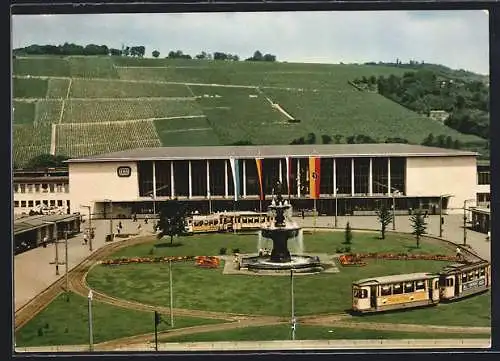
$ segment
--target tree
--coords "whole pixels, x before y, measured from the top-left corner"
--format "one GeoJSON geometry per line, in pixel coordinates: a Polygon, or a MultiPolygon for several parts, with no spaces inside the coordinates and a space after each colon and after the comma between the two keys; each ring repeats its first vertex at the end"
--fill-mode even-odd
{"type": "Polygon", "coordinates": [[[348,221],[345,228],[344,237],[344,244],[351,244],[352,238],[352,232],[351,227],[349,222],[348,221]]]}
{"type": "Polygon", "coordinates": [[[331,144],[332,142],[332,137],[326,134],[324,134],[320,137],[322,138],[322,143],[325,144],[331,144]]]}
{"type": "Polygon", "coordinates": [[[427,224],[425,221],[424,216],[420,210],[418,210],[411,216],[410,217],[411,225],[413,229],[413,230],[412,234],[415,235],[417,243],[417,248],[419,248],[420,244],[420,237],[425,234],[426,234],[427,224]]]}
{"type": "Polygon", "coordinates": [[[154,58],[158,58],[160,56],[160,52],[158,50],[154,50],[152,53],[152,55],[154,58]]]}
{"type": "Polygon", "coordinates": [[[66,167],[66,163],[62,163],[69,158],[68,157],[61,155],[42,154],[33,158],[27,163],[26,168],[33,169],[38,169],[50,167],[66,167]]]}
{"type": "Polygon", "coordinates": [[[173,237],[181,235],[185,233],[187,212],[185,205],[180,202],[176,199],[165,202],[161,207],[159,217],[158,228],[160,232],[158,234],[158,239],[160,239],[164,236],[170,236],[170,243],[173,244],[173,237]]]}
{"type": "Polygon", "coordinates": [[[378,220],[381,226],[381,239],[385,239],[385,232],[387,228],[387,227],[392,221],[392,215],[388,208],[384,205],[383,205],[378,209],[376,211],[376,215],[377,213],[378,220]]]}
{"type": "Polygon", "coordinates": [[[309,133],[307,136],[306,143],[309,144],[316,144],[316,135],[313,133],[309,133]]]}

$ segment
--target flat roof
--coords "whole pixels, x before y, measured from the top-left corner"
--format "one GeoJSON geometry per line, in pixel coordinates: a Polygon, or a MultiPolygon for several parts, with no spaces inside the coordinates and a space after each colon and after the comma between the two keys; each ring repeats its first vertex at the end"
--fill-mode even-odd
{"type": "Polygon", "coordinates": [[[71,163],[129,161],[152,160],[226,159],[230,157],[255,159],[259,157],[266,158],[274,158],[286,156],[297,157],[307,157],[311,156],[324,157],[369,157],[421,157],[444,156],[475,156],[479,154],[474,152],[417,145],[390,143],[380,143],[378,144],[337,144],[315,145],[273,145],[251,146],[208,146],[186,147],[161,147],[133,149],[67,160],[66,162],[71,163]]]}
{"type": "Polygon", "coordinates": [[[47,226],[47,222],[55,222],[57,223],[62,222],[71,221],[80,217],[80,214],[66,214],[64,215],[41,215],[29,216],[16,219],[13,227],[15,235],[31,230],[39,228],[45,226],[47,226]]]}

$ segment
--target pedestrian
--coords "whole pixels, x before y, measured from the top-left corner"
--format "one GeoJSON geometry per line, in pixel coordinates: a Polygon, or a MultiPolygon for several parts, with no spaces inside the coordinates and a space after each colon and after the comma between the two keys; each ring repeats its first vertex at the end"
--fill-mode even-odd
{"type": "Polygon", "coordinates": [[[302,208],[301,213],[302,219],[306,218],[305,217],[305,213],[303,209],[302,208]]]}
{"type": "Polygon", "coordinates": [[[146,214],[144,221],[145,224],[148,224],[148,217],[146,214]]]}
{"type": "Polygon", "coordinates": [[[462,256],[461,255],[461,250],[458,246],[456,249],[456,258],[460,260],[462,256]]]}
{"type": "Polygon", "coordinates": [[[490,231],[488,231],[487,234],[486,241],[490,241],[490,231]]]}
{"type": "Polygon", "coordinates": [[[119,224],[116,228],[117,235],[118,234],[120,234],[120,228],[119,224]]]}
{"type": "Polygon", "coordinates": [[[86,245],[87,245],[88,241],[88,237],[87,233],[84,233],[83,238],[83,242],[84,240],[83,244],[86,245]]]}
{"type": "Polygon", "coordinates": [[[137,222],[137,215],[135,212],[133,215],[133,222],[137,222]]]}
{"type": "Polygon", "coordinates": [[[140,222],[137,227],[137,230],[140,231],[142,226],[141,226],[140,222]]]}
{"type": "Polygon", "coordinates": [[[44,248],[46,248],[48,241],[48,236],[46,236],[48,235],[44,236],[42,244],[44,248]]]}
{"type": "Polygon", "coordinates": [[[118,225],[119,229],[122,229],[123,227],[121,222],[120,220],[118,225]]]}

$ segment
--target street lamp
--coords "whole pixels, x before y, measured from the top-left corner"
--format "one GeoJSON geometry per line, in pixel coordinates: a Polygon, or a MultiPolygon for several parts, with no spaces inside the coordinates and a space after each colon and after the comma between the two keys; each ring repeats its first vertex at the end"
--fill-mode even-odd
{"type": "Polygon", "coordinates": [[[212,214],[212,210],[211,197],[211,193],[209,189],[207,193],[208,197],[209,207],[209,214],[212,214]]]}
{"type": "Polygon", "coordinates": [[[467,240],[467,229],[466,222],[467,224],[466,208],[467,210],[466,206],[467,202],[474,201],[476,200],[474,199],[466,199],[465,201],[464,199],[464,203],[463,210],[464,208],[463,221],[463,244],[465,247],[467,240]]]}
{"type": "Polygon", "coordinates": [[[109,240],[113,240],[113,204],[111,199],[106,199],[103,201],[111,203],[110,204],[110,235],[111,239],[109,240]]]}
{"type": "Polygon", "coordinates": [[[399,190],[395,189],[394,190],[392,194],[393,206],[392,205],[393,210],[392,215],[392,229],[395,230],[395,196],[400,194],[399,190]]]}
{"type": "Polygon", "coordinates": [[[294,272],[293,267],[290,271],[290,275],[291,277],[290,281],[291,285],[291,324],[291,331],[292,329],[291,336],[292,340],[295,340],[296,322],[295,314],[294,295],[294,280],[293,276],[294,272]]]}
{"type": "Polygon", "coordinates": [[[88,297],[88,312],[89,332],[89,351],[92,352],[93,350],[93,329],[92,310],[92,303],[93,295],[92,290],[89,290],[88,297]]]}
{"type": "Polygon", "coordinates": [[[170,296],[170,321],[172,329],[174,327],[173,308],[173,284],[172,271],[171,260],[169,260],[169,276],[170,296]]]}
{"type": "Polygon", "coordinates": [[[57,276],[60,275],[59,270],[59,260],[58,243],[57,224],[56,222],[48,221],[44,221],[45,224],[49,224],[54,226],[53,232],[52,234],[52,238],[54,238],[54,232],[55,234],[54,244],[55,248],[55,261],[54,261],[56,268],[56,274],[57,276]]]}
{"type": "Polygon", "coordinates": [[[335,213],[334,224],[334,228],[337,228],[338,226],[337,218],[338,216],[338,188],[336,188],[335,191],[335,213]]]}
{"type": "Polygon", "coordinates": [[[88,226],[89,232],[89,250],[91,253],[93,249],[92,246],[93,233],[92,229],[91,210],[91,206],[89,205],[82,205],[79,207],[85,208],[89,209],[88,210],[89,228],[88,226]]]}

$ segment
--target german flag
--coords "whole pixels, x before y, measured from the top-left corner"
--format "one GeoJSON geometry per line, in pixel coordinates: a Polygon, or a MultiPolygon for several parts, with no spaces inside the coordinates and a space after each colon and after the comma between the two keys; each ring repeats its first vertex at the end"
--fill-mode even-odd
{"type": "Polygon", "coordinates": [[[310,197],[313,199],[318,199],[320,194],[320,163],[321,159],[316,157],[309,157],[309,179],[310,197]]]}
{"type": "Polygon", "coordinates": [[[260,190],[260,200],[264,200],[263,186],[262,183],[262,159],[260,158],[256,158],[256,163],[258,178],[260,190]]]}

